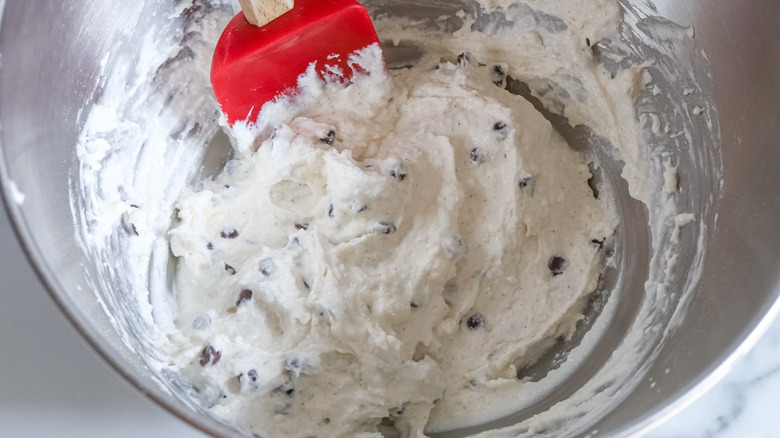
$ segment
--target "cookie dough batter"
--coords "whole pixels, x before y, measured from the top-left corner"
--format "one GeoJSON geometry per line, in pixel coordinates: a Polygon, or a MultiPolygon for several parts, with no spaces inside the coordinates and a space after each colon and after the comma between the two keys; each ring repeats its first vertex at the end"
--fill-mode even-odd
{"type": "Polygon", "coordinates": [[[178,302],[173,362],[210,402],[217,414],[264,436],[355,436],[394,427],[405,436],[477,422],[503,415],[523,383],[516,376],[559,339],[572,334],[605,261],[601,244],[613,234],[616,224],[613,201],[607,189],[596,198],[590,186],[589,157],[570,148],[528,101],[505,90],[508,66],[486,53],[464,53],[450,60],[427,55],[413,68],[384,72],[379,47],[368,47],[356,59],[368,73],[348,87],[322,82],[314,74],[302,78],[302,95],[267,105],[256,128],[237,132],[237,153],[221,174],[179,199],[176,226],[169,232],[171,248],[179,263],[175,286],[178,302]]]}

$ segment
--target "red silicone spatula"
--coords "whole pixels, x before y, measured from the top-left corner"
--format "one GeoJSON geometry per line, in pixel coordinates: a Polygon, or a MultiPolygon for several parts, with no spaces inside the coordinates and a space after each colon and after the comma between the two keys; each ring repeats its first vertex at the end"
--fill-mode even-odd
{"type": "Polygon", "coordinates": [[[341,70],[343,81],[349,81],[354,73],[348,62],[349,54],[379,41],[376,32],[365,8],[354,0],[293,0],[274,0],[241,0],[242,12],[232,19],[218,41],[212,63],[211,80],[216,97],[231,127],[236,121],[246,120],[254,122],[262,105],[283,93],[296,89],[298,77],[315,61],[318,73],[333,72],[331,65],[341,70]]]}

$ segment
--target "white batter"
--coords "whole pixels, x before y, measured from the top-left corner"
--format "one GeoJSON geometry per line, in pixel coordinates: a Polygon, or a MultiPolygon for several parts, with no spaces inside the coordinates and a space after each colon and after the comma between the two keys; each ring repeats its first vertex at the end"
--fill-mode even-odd
{"type": "Polygon", "coordinates": [[[393,422],[403,436],[421,436],[430,416],[430,429],[450,428],[468,422],[475,403],[497,402],[522,385],[516,373],[538,358],[557,338],[570,335],[581,317],[585,297],[595,289],[603,261],[602,242],[613,234],[616,222],[611,198],[596,199],[589,185],[588,159],[568,146],[529,102],[504,90],[506,66],[470,53],[442,63],[430,56],[414,68],[385,74],[378,45],[366,49],[359,60],[370,73],[348,88],[323,84],[311,75],[303,80],[305,94],[295,102],[284,101],[265,107],[263,119],[275,121],[273,132],[237,146],[242,153],[199,191],[183,196],[177,205],[180,222],[170,233],[172,253],[179,257],[176,287],[179,309],[176,323],[182,334],[174,361],[214,404],[218,414],[270,436],[351,436],[363,432],[376,432],[381,421],[393,422]]]}
{"type": "MultiPolygon", "coordinates": [[[[128,38],[120,38],[103,59],[94,105],[85,110],[77,150],[79,165],[72,208],[85,251],[94,262],[96,293],[119,335],[169,391],[261,436],[353,436],[396,428],[408,436],[482,423],[539,405],[543,412],[483,434],[504,437],[585,433],[636,387],[669,330],[657,316],[668,311],[676,276],[700,273],[703,250],[690,262],[678,257],[680,242],[706,239],[707,229],[678,202],[690,179],[676,177],[681,155],[665,140],[691,144],[692,127],[679,116],[702,104],[696,93],[677,99],[680,90],[697,87],[695,77],[660,58],[637,66],[636,51],[621,39],[621,11],[615,0],[483,0],[467,11],[448,10],[434,23],[387,19],[374,22],[383,41],[416,47],[426,54],[413,69],[383,72],[372,49],[361,58],[372,75],[343,90],[305,77],[302,97],[265,108],[255,128],[234,130],[235,158],[216,179],[200,177],[205,145],[217,131],[218,108],[209,89],[208,70],[216,39],[238,6],[232,0],[195,0],[174,3],[142,2],[128,21],[128,38]],[[558,337],[572,334],[605,261],[621,271],[635,249],[619,246],[646,231],[653,257],[641,290],[614,291],[597,322],[559,366],[537,382],[521,382],[515,377],[558,337]],[[573,395],[559,392],[611,326],[611,317],[625,292],[642,294],[642,304],[623,340],[573,395]],[[593,146],[602,163],[569,148],[529,103],[505,90],[505,74],[523,82],[546,108],[610,141],[593,146]],[[622,222],[614,259],[600,245],[616,230],[614,196],[625,213],[625,185],[647,210],[647,223],[622,222]],[[615,197],[606,186],[595,200],[588,184],[590,162],[615,182],[615,197]],[[671,108],[648,101],[647,91],[668,98],[671,108]],[[652,141],[638,141],[643,123],[652,141]],[[190,381],[200,394],[188,392],[190,381]]],[[[641,28],[638,18],[658,15],[651,6],[638,10],[628,4],[623,31],[641,28]]],[[[715,109],[707,104],[700,118],[708,119],[715,109]]]]}

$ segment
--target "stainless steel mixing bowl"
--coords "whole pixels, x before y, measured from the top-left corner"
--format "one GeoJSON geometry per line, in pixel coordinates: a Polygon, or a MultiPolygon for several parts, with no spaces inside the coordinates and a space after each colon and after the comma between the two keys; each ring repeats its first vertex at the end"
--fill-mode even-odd
{"type": "MultiPolygon", "coordinates": [[[[663,19],[694,26],[695,39],[675,53],[683,65],[698,59],[704,63],[692,66],[702,87],[702,99],[712,102],[713,123],[696,125],[691,163],[681,165],[698,173],[682,173],[681,182],[688,204],[702,215],[706,246],[689,241],[681,252],[682,264],[691,264],[698,254],[703,255],[701,277],[683,277],[695,282],[680,306],[678,295],[663,315],[674,323],[662,326],[643,363],[621,378],[626,391],[588,424],[548,429],[553,436],[578,436],[596,430],[599,436],[626,436],[650,428],[712,385],[757,339],[780,308],[780,234],[776,230],[780,220],[780,122],[780,42],[775,35],[780,19],[780,3],[773,0],[693,0],[689,1],[657,0],[654,6],[642,9],[657,21],[663,19]]],[[[102,94],[101,63],[107,51],[142,44],[133,29],[172,19],[164,11],[175,10],[193,15],[208,4],[202,0],[191,2],[84,0],[79,2],[15,1],[6,4],[1,0],[0,51],[2,62],[0,73],[0,164],[6,204],[27,254],[55,300],[88,341],[128,381],[182,419],[210,434],[230,436],[236,431],[209,416],[205,409],[186,397],[187,386],[175,377],[150,369],[143,345],[125,328],[111,301],[96,300],[95,296],[121,298],[121,286],[97,281],[101,267],[83,251],[71,210],[80,206],[71,196],[80,169],[74,151],[86,114],[102,94]]],[[[642,209],[627,205],[621,234],[624,246],[640,256],[623,260],[628,276],[614,280],[613,288],[634,290],[612,295],[620,304],[594,357],[560,385],[557,391],[515,415],[491,425],[498,426],[520,421],[561,401],[599,372],[633,320],[639,300],[643,299],[641,265],[648,265],[647,242],[641,227],[642,209]]],[[[401,3],[429,15],[458,8],[462,1],[368,2],[372,9],[394,12],[401,3]]],[[[456,437],[479,429],[471,429],[447,434],[456,437]]]]}

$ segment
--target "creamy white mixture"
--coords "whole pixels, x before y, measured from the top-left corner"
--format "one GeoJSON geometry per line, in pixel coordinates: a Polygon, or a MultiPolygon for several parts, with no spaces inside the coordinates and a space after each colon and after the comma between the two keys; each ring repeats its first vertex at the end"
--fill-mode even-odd
{"type": "Polygon", "coordinates": [[[228,163],[224,172],[197,192],[183,196],[177,206],[180,221],[170,233],[172,253],[179,257],[176,290],[179,302],[176,365],[211,398],[220,414],[274,436],[351,436],[360,432],[375,432],[382,418],[393,419],[405,436],[421,436],[433,406],[432,428],[447,428],[469,416],[471,405],[520,387],[517,372],[533,362],[561,336],[570,336],[581,316],[585,296],[595,289],[603,259],[600,249],[615,229],[614,201],[607,196],[596,199],[587,181],[591,177],[586,156],[571,149],[529,102],[504,90],[506,66],[468,54],[441,64],[429,56],[412,69],[385,74],[378,45],[363,52],[359,61],[369,73],[348,87],[325,86],[314,77],[305,78],[303,94],[294,103],[280,102],[263,110],[296,113],[256,140],[260,146],[240,145],[241,156],[228,163]]]}
{"type": "MultiPolygon", "coordinates": [[[[617,241],[615,258],[608,257],[610,241],[628,200],[613,191],[612,169],[595,198],[589,183],[593,169],[620,159],[628,192],[647,207],[647,217],[629,241],[649,233],[650,242],[638,242],[654,253],[647,269],[643,302],[625,340],[586,384],[545,413],[494,434],[512,436],[560,428],[584,430],[637,384],[660,334],[658,316],[668,314],[666,286],[678,274],[678,247],[697,216],[679,208],[678,155],[649,148],[640,141],[642,126],[660,138],[690,142],[690,132],[651,102],[637,115],[637,98],[644,89],[664,97],[664,85],[627,57],[632,49],[618,42],[622,13],[614,1],[484,1],[478,10],[453,11],[432,22],[385,18],[374,23],[388,51],[407,45],[424,54],[413,68],[383,72],[375,49],[367,49],[358,60],[371,74],[344,88],[304,76],[301,96],[267,106],[254,126],[234,129],[234,157],[215,178],[200,169],[204,144],[215,134],[218,109],[208,90],[208,66],[216,37],[233,12],[229,4],[199,1],[177,5],[169,17],[183,17],[184,25],[138,31],[139,56],[107,56],[99,96],[87,116],[78,151],[81,166],[76,211],[86,251],[95,259],[106,308],[126,342],[144,356],[174,393],[245,429],[269,436],[350,436],[396,428],[405,436],[483,423],[535,404],[577,367],[611,323],[609,308],[563,364],[537,383],[516,378],[558,339],[573,335],[605,265],[622,269],[625,251],[617,241]],[[574,150],[530,103],[507,90],[508,76],[523,82],[547,110],[565,116],[571,126],[586,125],[609,146],[574,150]]],[[[658,67],[661,81],[677,73],[658,67]]],[[[138,15],[136,28],[145,30],[142,13],[138,15]]]]}

